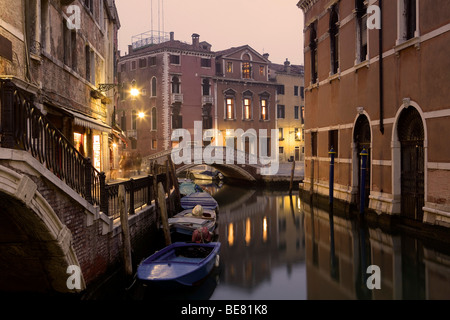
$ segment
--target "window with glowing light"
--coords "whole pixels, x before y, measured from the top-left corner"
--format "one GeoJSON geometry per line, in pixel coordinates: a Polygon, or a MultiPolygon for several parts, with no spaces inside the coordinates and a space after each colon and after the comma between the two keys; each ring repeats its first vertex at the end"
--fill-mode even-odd
{"type": "Polygon", "coordinates": [[[251,104],[251,99],[247,98],[245,98],[244,101],[244,120],[250,120],[252,119],[251,104]]]}
{"type": "Polygon", "coordinates": [[[93,164],[96,170],[101,171],[101,144],[100,135],[94,135],[93,138],[93,164]]]}
{"type": "Polygon", "coordinates": [[[226,101],[226,119],[230,119],[229,120],[236,118],[234,116],[234,99],[232,98],[227,98],[226,101]]]}
{"type": "Polygon", "coordinates": [[[233,63],[231,62],[227,62],[226,67],[226,72],[228,73],[232,73],[233,71],[233,63]]]}
{"type": "Polygon", "coordinates": [[[269,120],[268,106],[267,99],[262,99],[260,103],[261,103],[261,120],[269,120]]]}

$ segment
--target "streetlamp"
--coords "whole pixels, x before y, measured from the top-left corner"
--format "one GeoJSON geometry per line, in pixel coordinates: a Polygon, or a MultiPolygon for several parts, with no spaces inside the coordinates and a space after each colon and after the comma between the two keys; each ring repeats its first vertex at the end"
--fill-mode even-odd
{"type": "Polygon", "coordinates": [[[134,98],[135,98],[140,95],[139,89],[135,88],[132,88],[130,91],[131,96],[134,98]]]}

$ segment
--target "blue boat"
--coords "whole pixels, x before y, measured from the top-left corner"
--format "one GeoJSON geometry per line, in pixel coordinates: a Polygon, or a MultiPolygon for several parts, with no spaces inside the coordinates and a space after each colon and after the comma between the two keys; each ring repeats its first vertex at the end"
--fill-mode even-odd
{"type": "Polygon", "coordinates": [[[220,242],[200,243],[176,242],[158,251],[147,258],[138,266],[137,273],[138,280],[145,284],[155,284],[165,289],[170,289],[179,286],[193,286],[199,284],[212,270],[214,266],[218,266],[219,260],[219,254],[221,245],[220,242]]]}
{"type": "Polygon", "coordinates": [[[189,209],[193,209],[196,205],[200,205],[205,209],[215,210],[218,211],[218,205],[217,201],[208,193],[206,192],[196,192],[185,196],[180,199],[181,207],[186,210],[189,209]]]}

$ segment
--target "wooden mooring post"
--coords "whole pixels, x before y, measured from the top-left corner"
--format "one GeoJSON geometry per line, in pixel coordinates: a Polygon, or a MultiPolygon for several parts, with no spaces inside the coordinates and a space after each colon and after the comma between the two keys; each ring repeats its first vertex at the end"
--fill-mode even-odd
{"type": "Polygon", "coordinates": [[[163,184],[160,181],[158,184],[158,201],[160,212],[160,216],[163,227],[164,235],[166,246],[170,245],[171,243],[171,239],[169,227],[168,222],[168,216],[166,202],[165,195],[166,195],[163,184]]]}
{"type": "Polygon", "coordinates": [[[124,266],[126,276],[131,276],[133,271],[132,265],[131,246],[130,234],[128,220],[128,211],[126,210],[125,193],[125,187],[122,183],[119,187],[118,194],[119,207],[120,217],[122,232],[123,252],[124,266]]]}

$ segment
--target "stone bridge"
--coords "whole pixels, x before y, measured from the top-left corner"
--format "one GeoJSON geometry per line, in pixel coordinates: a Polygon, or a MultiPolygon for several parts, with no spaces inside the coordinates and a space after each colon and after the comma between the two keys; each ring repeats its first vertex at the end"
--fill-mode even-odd
{"type": "Polygon", "coordinates": [[[129,225],[133,267],[156,249],[158,230],[158,217],[155,200],[155,183],[163,183],[168,208],[176,212],[177,204],[173,199],[173,175],[162,174],[113,184],[106,183],[104,173],[96,171],[88,158],[84,158],[46,118],[32,102],[26,100],[10,82],[0,82],[1,101],[0,168],[0,292],[79,293],[83,294],[113,272],[120,270],[123,264],[123,238],[118,209],[118,190],[121,184],[125,186],[126,196],[126,209],[129,225]]]}
{"type": "Polygon", "coordinates": [[[143,164],[146,170],[150,169],[153,163],[157,163],[163,165],[169,156],[174,163],[176,168],[176,172],[179,173],[199,165],[208,165],[218,170],[223,174],[225,178],[246,181],[254,183],[262,181],[264,176],[271,175],[271,168],[277,172],[278,168],[278,154],[276,160],[272,161],[268,157],[263,161],[255,155],[249,154],[242,150],[232,149],[221,146],[208,146],[204,147],[191,147],[187,151],[187,156],[179,149],[171,149],[160,152],[144,158],[143,164]]]}

